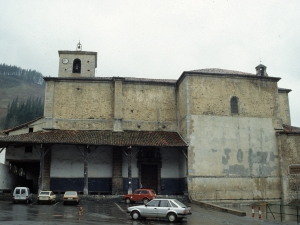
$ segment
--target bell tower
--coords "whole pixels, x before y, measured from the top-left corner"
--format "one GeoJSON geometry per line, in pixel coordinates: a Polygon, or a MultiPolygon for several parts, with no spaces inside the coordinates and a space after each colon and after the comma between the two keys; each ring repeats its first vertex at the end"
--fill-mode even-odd
{"type": "Polygon", "coordinates": [[[59,55],[59,68],[58,77],[95,77],[95,70],[97,67],[97,52],[82,51],[82,45],[79,40],[79,42],[76,46],[76,51],[58,51],[59,55]]]}

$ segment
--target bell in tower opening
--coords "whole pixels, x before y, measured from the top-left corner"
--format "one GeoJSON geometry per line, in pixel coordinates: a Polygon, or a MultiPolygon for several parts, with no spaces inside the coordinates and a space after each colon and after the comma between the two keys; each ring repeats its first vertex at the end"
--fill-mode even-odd
{"type": "Polygon", "coordinates": [[[80,40],[76,47],[76,51],[81,51],[82,50],[82,46],[80,42],[80,40]]]}

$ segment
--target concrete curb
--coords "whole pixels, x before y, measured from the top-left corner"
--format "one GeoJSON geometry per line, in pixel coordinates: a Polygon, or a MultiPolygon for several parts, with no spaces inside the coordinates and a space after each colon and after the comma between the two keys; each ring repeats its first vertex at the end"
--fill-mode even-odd
{"type": "Polygon", "coordinates": [[[204,202],[194,201],[192,203],[199,205],[205,208],[209,208],[219,211],[224,212],[235,215],[240,216],[246,216],[246,212],[236,210],[224,207],[221,206],[208,203],[204,202]]]}
{"type": "Polygon", "coordinates": [[[191,195],[189,195],[189,199],[192,203],[202,206],[200,207],[209,208],[219,211],[224,212],[235,215],[240,216],[246,216],[246,212],[236,210],[225,207],[224,207],[217,205],[205,202],[197,201],[194,200],[191,195]]]}

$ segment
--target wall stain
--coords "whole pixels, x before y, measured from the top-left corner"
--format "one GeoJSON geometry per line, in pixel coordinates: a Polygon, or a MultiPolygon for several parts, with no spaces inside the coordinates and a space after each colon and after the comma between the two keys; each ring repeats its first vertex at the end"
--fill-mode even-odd
{"type": "Polygon", "coordinates": [[[231,149],[227,149],[229,148],[225,149],[224,150],[224,155],[222,157],[222,164],[227,165],[228,164],[228,160],[230,159],[229,153],[231,152],[231,149]]]}
{"type": "Polygon", "coordinates": [[[242,153],[241,149],[239,149],[237,155],[237,159],[240,164],[243,160],[243,151],[242,153]]]}
{"type": "Polygon", "coordinates": [[[231,175],[248,176],[249,176],[250,172],[249,169],[246,168],[242,165],[234,164],[236,165],[230,165],[228,169],[224,169],[223,172],[224,173],[228,176],[231,175]]]}

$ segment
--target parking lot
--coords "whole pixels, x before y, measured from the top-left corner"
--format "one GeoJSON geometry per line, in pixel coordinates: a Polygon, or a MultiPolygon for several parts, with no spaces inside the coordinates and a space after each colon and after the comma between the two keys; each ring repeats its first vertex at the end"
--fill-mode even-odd
{"type": "MultiPolygon", "coordinates": [[[[124,203],[121,197],[107,197],[103,196],[100,198],[84,198],[81,200],[79,205],[64,205],[59,197],[58,200],[55,204],[48,204],[38,205],[36,200],[29,204],[14,204],[8,199],[0,200],[0,217],[1,225],[12,224],[28,225],[43,224],[51,225],[58,224],[136,224],[134,225],[143,224],[172,224],[166,220],[159,220],[152,218],[148,218],[144,220],[133,221],[129,215],[126,212],[128,205],[124,203]],[[79,206],[83,207],[84,211],[81,217],[78,212],[79,206]]],[[[277,220],[268,221],[262,220],[248,216],[244,217],[241,217],[226,213],[209,209],[203,208],[195,204],[184,202],[187,205],[192,206],[192,215],[181,222],[177,222],[176,224],[198,225],[199,224],[215,225],[234,224],[232,225],[249,224],[253,225],[260,224],[296,224],[296,222],[289,222],[281,223],[277,220]]]]}

